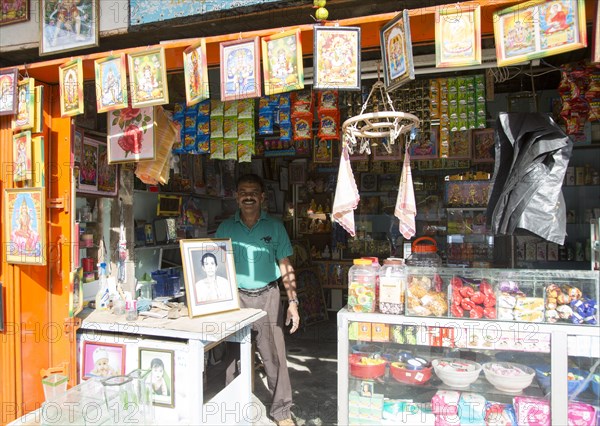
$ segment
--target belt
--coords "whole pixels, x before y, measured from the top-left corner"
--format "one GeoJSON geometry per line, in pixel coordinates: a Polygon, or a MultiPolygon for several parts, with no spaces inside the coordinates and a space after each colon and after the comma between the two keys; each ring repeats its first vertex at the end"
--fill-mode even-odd
{"type": "Polygon", "coordinates": [[[256,289],[249,290],[249,289],[238,288],[239,292],[247,296],[254,297],[256,297],[261,295],[267,291],[278,286],[278,280],[275,280],[266,285],[266,286],[256,289]]]}

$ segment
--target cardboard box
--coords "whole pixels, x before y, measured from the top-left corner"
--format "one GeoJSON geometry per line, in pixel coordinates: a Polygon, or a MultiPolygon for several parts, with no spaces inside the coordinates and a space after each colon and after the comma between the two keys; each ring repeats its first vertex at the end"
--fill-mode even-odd
{"type": "Polygon", "coordinates": [[[371,340],[375,342],[388,342],[390,339],[390,331],[389,324],[381,323],[373,323],[371,329],[371,340]]]}
{"type": "Polygon", "coordinates": [[[372,337],[372,324],[367,322],[359,322],[358,325],[357,340],[364,341],[371,341],[372,337]]]}

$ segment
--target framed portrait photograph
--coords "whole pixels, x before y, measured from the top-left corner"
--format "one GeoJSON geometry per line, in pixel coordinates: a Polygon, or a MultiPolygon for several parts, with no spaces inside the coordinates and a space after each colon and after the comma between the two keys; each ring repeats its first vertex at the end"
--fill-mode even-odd
{"type": "Polygon", "coordinates": [[[131,104],[135,108],[156,105],[169,104],[169,99],[166,73],[165,54],[163,47],[155,49],[145,50],[139,52],[128,54],[128,64],[131,104]]]}
{"type": "Polygon", "coordinates": [[[17,91],[17,108],[16,115],[13,116],[12,121],[12,127],[13,131],[20,131],[32,129],[34,127],[35,117],[35,80],[32,78],[26,78],[18,82],[17,91]]]}
{"type": "Polygon", "coordinates": [[[472,131],[472,161],[475,163],[493,163],[495,160],[495,136],[494,129],[489,128],[487,129],[478,129],[472,131]]]}
{"type": "Polygon", "coordinates": [[[8,69],[0,70],[0,115],[14,115],[17,110],[17,94],[18,72],[18,68],[10,68],[8,69]]]}
{"type": "Polygon", "coordinates": [[[435,21],[435,37],[436,67],[441,68],[474,65],[481,64],[481,30],[480,5],[458,8],[454,7],[442,8],[436,8],[435,21]]]}
{"type": "Polygon", "coordinates": [[[361,90],[361,83],[360,57],[361,51],[361,27],[318,26],[314,26],[313,35],[313,69],[314,73],[313,80],[313,89],[361,90]]]}
{"type": "Polygon", "coordinates": [[[68,2],[57,0],[41,0],[39,5],[40,11],[40,37],[39,52],[40,56],[98,46],[99,20],[98,16],[99,0],[82,0],[68,2]]]}
{"type": "Polygon", "coordinates": [[[82,58],[78,58],[59,66],[59,76],[60,98],[61,116],[72,116],[84,113],[83,75],[82,58]]]}
{"type": "Polygon", "coordinates": [[[0,26],[5,25],[21,22],[28,21],[29,19],[29,1],[2,0],[1,3],[2,7],[0,11],[0,26]]]}
{"type": "Polygon", "coordinates": [[[127,85],[127,74],[125,53],[119,55],[109,56],[95,61],[96,104],[98,113],[124,108],[128,106],[127,85]]]}
{"type": "Polygon", "coordinates": [[[82,366],[81,371],[82,379],[85,380],[92,378],[106,378],[125,374],[125,365],[126,345],[122,344],[107,343],[101,342],[90,342],[92,341],[83,341],[82,354],[82,366]]]}
{"type": "Polygon", "coordinates": [[[180,241],[180,245],[183,267],[187,304],[190,317],[198,316],[239,309],[239,304],[237,290],[237,284],[231,239],[189,239],[180,241]]]}
{"type": "Polygon", "coordinates": [[[150,371],[147,379],[151,389],[151,396],[153,405],[167,407],[175,407],[175,356],[173,350],[168,350],[140,347],[138,359],[139,361],[139,369],[143,370],[150,371]]]}
{"type": "Polygon", "coordinates": [[[260,60],[260,52],[259,37],[255,37],[245,39],[222,42],[220,46],[221,101],[226,101],[260,97],[261,93],[260,60]]]}
{"type": "Polygon", "coordinates": [[[200,41],[184,50],[183,55],[184,77],[186,96],[186,106],[192,106],[210,97],[208,75],[208,69],[206,51],[206,44],[205,39],[200,39],[200,41]]]}
{"type": "Polygon", "coordinates": [[[25,131],[13,135],[13,182],[20,182],[32,179],[32,152],[31,148],[32,144],[31,133],[30,131],[25,131]]]}
{"type": "Polygon", "coordinates": [[[272,95],[296,90],[300,90],[304,88],[304,75],[302,53],[302,48],[300,36],[301,32],[300,29],[292,29],[261,38],[262,50],[264,83],[265,89],[265,95],[272,95]]]}
{"type": "Polygon", "coordinates": [[[107,115],[108,143],[108,163],[112,164],[143,161],[144,160],[154,160],[156,155],[155,142],[154,107],[136,108],[127,107],[123,109],[110,111],[107,115]]]}
{"type": "Polygon", "coordinates": [[[587,47],[587,39],[585,9],[585,0],[534,0],[506,8],[495,12],[493,16],[494,28],[494,34],[498,66],[506,66],[569,51],[587,47]]]}
{"type": "Polygon", "coordinates": [[[44,250],[46,246],[45,199],[44,188],[14,188],[5,190],[3,219],[4,227],[4,236],[5,258],[7,263],[14,264],[46,265],[46,258],[44,250]]]}
{"type": "Polygon", "coordinates": [[[382,51],[384,82],[387,92],[391,91],[399,87],[409,81],[415,79],[409,16],[409,12],[406,8],[389,22],[383,26],[380,32],[380,42],[382,51]]]}

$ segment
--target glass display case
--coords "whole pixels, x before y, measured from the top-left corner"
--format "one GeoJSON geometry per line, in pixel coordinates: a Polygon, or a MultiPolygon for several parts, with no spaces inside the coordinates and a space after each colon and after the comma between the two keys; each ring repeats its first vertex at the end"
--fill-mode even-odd
{"type": "Polygon", "coordinates": [[[407,309],[419,298],[422,307],[428,307],[422,300],[439,298],[438,303],[447,303],[446,309],[414,310],[413,316],[355,313],[343,308],[338,314],[338,424],[504,424],[567,424],[596,425],[600,414],[600,331],[597,306],[599,276],[597,272],[474,269],[464,270],[448,268],[408,268],[407,309]],[[478,303],[461,313],[451,308],[457,304],[458,295],[478,303]],[[488,297],[489,315],[471,315],[480,301],[482,311],[487,308],[475,293],[488,297]],[[426,287],[423,283],[431,274],[437,274],[426,287]],[[569,306],[571,315],[559,306],[569,306]],[[586,302],[589,311],[579,310],[586,302]],[[553,312],[564,313],[555,317],[553,312]]]}
{"type": "Polygon", "coordinates": [[[494,236],[486,225],[486,208],[447,208],[447,238],[446,242],[447,264],[449,266],[488,267],[492,266],[494,259],[494,236]]]}

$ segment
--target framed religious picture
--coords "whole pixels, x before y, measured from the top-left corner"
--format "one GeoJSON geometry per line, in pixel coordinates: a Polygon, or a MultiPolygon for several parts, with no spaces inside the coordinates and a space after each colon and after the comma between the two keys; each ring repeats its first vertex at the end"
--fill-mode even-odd
{"type": "Polygon", "coordinates": [[[260,54],[259,37],[255,37],[245,39],[222,42],[220,46],[221,101],[226,101],[260,97],[261,93],[260,60],[260,54]]]}
{"type": "Polygon", "coordinates": [[[472,131],[472,161],[475,163],[493,163],[495,160],[495,138],[494,129],[490,128],[488,129],[478,129],[472,131]]]}
{"type": "Polygon", "coordinates": [[[108,163],[108,159],[107,144],[98,141],[98,158],[97,181],[97,189],[99,194],[115,196],[117,192],[118,170],[118,165],[112,165],[108,163]]]}
{"type": "Polygon", "coordinates": [[[467,130],[462,131],[458,131],[450,132],[448,146],[448,159],[471,159],[471,132],[467,130]]]}
{"type": "Polygon", "coordinates": [[[81,162],[82,149],[82,145],[84,134],[83,128],[78,127],[74,127],[72,133],[72,145],[73,159],[74,163],[80,164],[81,162]]]}
{"type": "Polygon", "coordinates": [[[184,75],[184,79],[186,95],[186,106],[192,106],[210,97],[209,89],[208,70],[205,39],[200,39],[200,41],[184,50],[183,55],[184,75]]]}
{"type": "Polygon", "coordinates": [[[481,64],[481,32],[480,9],[479,5],[474,6],[460,7],[436,8],[435,21],[435,33],[436,67],[440,68],[447,67],[467,66],[481,64]]]}
{"type": "Polygon", "coordinates": [[[0,69],[0,115],[14,115],[17,110],[17,101],[18,99],[17,94],[18,70],[17,68],[0,69]]]}
{"type": "Polygon", "coordinates": [[[98,113],[124,108],[128,106],[126,58],[124,53],[114,56],[112,55],[95,61],[96,108],[98,113]]]}
{"type": "Polygon", "coordinates": [[[139,347],[139,368],[142,370],[149,370],[148,383],[150,386],[153,404],[157,406],[171,407],[175,407],[175,354],[173,350],[139,347]]]}
{"type": "Polygon", "coordinates": [[[92,378],[106,378],[125,374],[126,345],[122,344],[100,342],[94,341],[83,341],[81,371],[83,381],[92,378]]]}
{"type": "Polygon", "coordinates": [[[333,141],[328,139],[315,138],[314,148],[313,163],[332,163],[333,159],[333,146],[332,148],[333,141]]]}
{"type": "Polygon", "coordinates": [[[83,192],[90,192],[94,193],[97,192],[98,186],[98,178],[97,174],[98,166],[98,142],[88,138],[83,138],[82,144],[81,161],[79,171],[79,190],[83,192]]]}
{"type": "Polygon", "coordinates": [[[111,164],[131,162],[136,162],[146,160],[154,160],[156,155],[155,144],[154,107],[136,108],[128,107],[120,110],[110,111],[107,115],[108,121],[107,125],[108,133],[108,163],[111,164]]]}
{"type": "Polygon", "coordinates": [[[39,52],[40,56],[98,46],[99,19],[98,10],[99,0],[81,0],[75,1],[41,0],[39,4],[40,10],[40,37],[39,52]]]}
{"type": "Polygon", "coordinates": [[[81,57],[63,64],[59,68],[60,105],[61,111],[61,116],[65,117],[81,114],[84,112],[83,77],[83,70],[81,57]]]}
{"type": "Polygon", "coordinates": [[[31,131],[25,131],[13,135],[13,182],[20,182],[32,179],[32,162],[31,139],[31,131]]]}
{"type": "Polygon", "coordinates": [[[299,184],[301,185],[305,183],[306,179],[306,174],[307,166],[305,162],[290,162],[289,165],[289,183],[293,185],[295,184],[299,184]]]}
{"type": "Polygon", "coordinates": [[[166,73],[165,56],[164,48],[144,50],[134,53],[128,54],[128,64],[131,104],[133,108],[165,104],[169,103],[168,89],[166,73]]]}
{"type": "Polygon", "coordinates": [[[494,33],[498,66],[505,66],[587,47],[586,19],[585,14],[585,0],[534,0],[522,3],[494,12],[493,18],[494,26],[494,33]]]}
{"type": "Polygon", "coordinates": [[[46,246],[45,197],[44,188],[15,188],[5,189],[4,198],[4,214],[3,218],[4,228],[4,234],[3,238],[5,250],[5,259],[7,263],[16,264],[46,265],[46,258],[44,250],[46,246]]]}
{"type": "Polygon", "coordinates": [[[411,160],[435,159],[439,157],[439,142],[440,126],[431,126],[431,127],[429,132],[422,132],[418,134],[417,138],[410,143],[408,148],[411,160]]]}
{"type": "MultiPolygon", "coordinates": [[[[386,161],[390,161],[394,162],[402,160],[402,148],[403,144],[401,140],[396,141],[395,143],[390,145],[389,142],[379,140],[376,146],[372,146],[371,150],[373,155],[374,165],[378,162],[386,161]]],[[[383,162],[379,164],[383,166],[383,162]]]]}
{"type": "Polygon", "coordinates": [[[26,78],[18,82],[17,93],[17,108],[16,115],[13,116],[12,123],[12,127],[13,131],[21,131],[31,129],[33,128],[35,119],[35,80],[32,78],[26,78]]]}
{"type": "Polygon", "coordinates": [[[198,316],[239,309],[236,274],[231,239],[195,239],[193,240],[180,240],[180,245],[183,267],[187,304],[190,317],[198,316]]]}
{"type": "Polygon", "coordinates": [[[388,92],[397,88],[409,81],[415,79],[410,28],[409,13],[406,9],[394,17],[391,21],[384,25],[380,32],[380,40],[382,52],[384,83],[388,92]]]}
{"type": "Polygon", "coordinates": [[[300,29],[292,29],[261,38],[262,47],[263,69],[265,91],[265,95],[272,95],[296,90],[300,90],[304,88],[304,75],[302,53],[302,48],[300,36],[301,32],[300,29]]]}
{"type": "Polygon", "coordinates": [[[600,4],[596,2],[596,14],[594,22],[594,33],[592,43],[592,62],[596,63],[600,63],[600,4]]]}
{"type": "Polygon", "coordinates": [[[32,133],[41,133],[43,130],[43,112],[44,90],[44,86],[35,86],[34,91],[34,124],[32,128],[32,133]]]}
{"type": "Polygon", "coordinates": [[[371,173],[361,173],[360,178],[360,192],[370,192],[377,191],[378,183],[378,175],[371,173]]]}
{"type": "Polygon", "coordinates": [[[1,4],[0,17],[0,26],[5,25],[21,22],[28,21],[29,19],[29,1],[2,0],[1,4]]]}
{"type": "Polygon", "coordinates": [[[361,90],[361,83],[360,55],[361,51],[361,27],[318,26],[314,26],[313,35],[313,69],[314,73],[313,80],[313,89],[361,90]]]}

